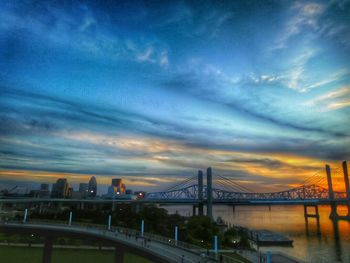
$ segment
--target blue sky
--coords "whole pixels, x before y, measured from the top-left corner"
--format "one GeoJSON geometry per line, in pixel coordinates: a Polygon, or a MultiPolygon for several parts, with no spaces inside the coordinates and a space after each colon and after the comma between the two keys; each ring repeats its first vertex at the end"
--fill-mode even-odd
{"type": "Polygon", "coordinates": [[[108,183],[111,177],[123,177],[131,187],[152,189],[195,174],[197,170],[212,166],[216,173],[234,178],[247,186],[258,184],[262,190],[275,190],[299,183],[327,163],[337,163],[350,157],[349,121],[350,109],[350,1],[159,1],[8,1],[4,0],[0,12],[0,162],[2,179],[52,182],[62,175],[77,183],[88,175],[97,175],[97,181],[108,183]]]}

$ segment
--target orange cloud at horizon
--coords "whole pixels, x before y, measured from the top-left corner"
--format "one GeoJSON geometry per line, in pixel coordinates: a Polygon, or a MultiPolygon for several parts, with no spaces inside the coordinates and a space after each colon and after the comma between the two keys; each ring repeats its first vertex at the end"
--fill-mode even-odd
{"type": "Polygon", "coordinates": [[[0,169],[0,179],[7,180],[14,180],[28,182],[32,181],[36,182],[49,183],[55,183],[57,179],[62,178],[66,178],[69,183],[79,183],[88,182],[92,176],[96,177],[99,184],[110,185],[112,178],[122,178],[124,183],[128,186],[158,186],[155,182],[160,183],[172,183],[175,181],[181,181],[181,178],[175,178],[165,177],[161,178],[152,176],[136,176],[130,175],[126,176],[120,175],[108,175],[110,176],[102,175],[85,174],[71,173],[61,173],[46,171],[20,170],[4,169],[0,169]]]}
{"type": "MultiPolygon", "coordinates": [[[[111,136],[95,133],[64,133],[60,135],[67,139],[81,141],[88,143],[109,147],[136,151],[144,154],[136,155],[120,161],[140,163],[144,166],[159,169],[173,170],[179,173],[183,172],[196,174],[197,170],[210,166],[215,170],[225,171],[228,176],[232,175],[241,185],[250,185],[254,183],[264,192],[264,187],[273,190],[283,190],[303,184],[304,181],[313,176],[318,176],[318,183],[327,189],[326,175],[324,167],[327,162],[332,167],[338,167],[340,163],[292,154],[268,152],[241,152],[233,150],[225,150],[209,149],[191,146],[172,140],[151,138],[139,136],[111,136]]],[[[92,174],[67,173],[60,173],[48,171],[39,171],[12,169],[3,170],[0,173],[0,178],[28,181],[44,181],[53,183],[59,178],[68,178],[71,183],[78,183],[84,181],[88,181],[92,174]]],[[[139,176],[116,174],[115,176],[121,178],[130,185],[156,186],[160,184],[180,181],[184,177],[172,176],[139,176]]],[[[344,184],[341,169],[333,169],[332,174],[334,189],[338,191],[344,191],[344,184]]],[[[109,185],[112,176],[100,175],[95,175],[101,181],[109,185]]],[[[110,158],[110,163],[116,165],[115,160],[110,158]]]]}

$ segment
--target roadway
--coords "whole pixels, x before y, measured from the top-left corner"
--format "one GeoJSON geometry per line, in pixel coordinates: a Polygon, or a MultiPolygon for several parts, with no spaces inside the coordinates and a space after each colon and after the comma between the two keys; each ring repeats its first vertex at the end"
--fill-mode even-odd
{"type": "MultiPolygon", "coordinates": [[[[87,236],[92,236],[100,240],[108,240],[109,244],[115,244],[116,247],[121,247],[126,251],[143,256],[152,260],[156,259],[155,262],[184,263],[192,263],[205,262],[212,263],[218,261],[213,258],[203,258],[201,254],[206,251],[194,247],[188,244],[186,248],[183,243],[176,246],[165,237],[157,237],[144,232],[144,238],[141,238],[141,233],[135,230],[119,228],[117,236],[114,231],[108,231],[105,226],[88,225],[64,225],[41,223],[24,223],[26,224],[8,222],[8,223],[0,225],[0,231],[6,232],[23,233],[33,233],[39,235],[45,234],[46,235],[63,236],[67,236],[78,238],[78,237],[83,238],[87,236]]],[[[240,262],[233,260],[229,262],[240,262]]]]}
{"type": "MultiPolygon", "coordinates": [[[[166,204],[171,205],[182,204],[197,205],[201,201],[197,199],[188,199],[166,200],[159,200],[145,199],[141,200],[107,199],[67,199],[45,198],[1,198],[0,203],[9,204],[24,203],[50,203],[73,204],[83,203],[86,204],[123,204],[166,204]]],[[[268,199],[266,200],[225,200],[213,199],[213,204],[241,205],[283,205],[312,204],[327,205],[336,203],[337,204],[348,204],[349,200],[345,198],[341,199],[336,199],[332,200],[328,199],[299,199],[281,200],[283,199],[273,200],[268,199]]],[[[205,205],[206,200],[202,201],[205,205]]]]}

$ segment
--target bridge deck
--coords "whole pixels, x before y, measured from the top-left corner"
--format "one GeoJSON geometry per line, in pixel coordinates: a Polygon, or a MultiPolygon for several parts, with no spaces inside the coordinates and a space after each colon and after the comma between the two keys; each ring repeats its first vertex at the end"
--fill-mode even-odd
{"type": "MultiPolygon", "coordinates": [[[[67,199],[33,198],[11,198],[7,199],[1,198],[0,200],[0,204],[14,204],[49,203],[74,204],[84,203],[97,204],[116,204],[120,203],[137,204],[181,204],[186,204],[190,205],[197,204],[201,201],[197,199],[167,199],[169,200],[160,199],[129,200],[115,199],[116,200],[100,199],[67,199]]],[[[290,199],[286,200],[280,199],[272,199],[260,200],[256,199],[251,200],[247,199],[229,199],[223,200],[217,199],[213,199],[213,204],[221,204],[244,205],[285,205],[308,204],[318,204],[322,205],[337,204],[348,204],[350,201],[346,198],[338,198],[333,200],[327,199],[290,199]]],[[[202,201],[205,205],[206,200],[202,201]]]]}
{"type": "MultiPolygon", "coordinates": [[[[145,238],[137,237],[130,232],[127,235],[126,231],[118,233],[117,236],[114,232],[106,230],[92,228],[91,226],[70,226],[47,224],[28,223],[24,224],[14,223],[1,224],[1,228],[10,228],[10,227],[18,229],[25,228],[33,230],[38,229],[46,231],[56,231],[69,232],[77,234],[86,234],[95,235],[93,236],[106,238],[117,243],[121,243],[129,247],[144,251],[156,255],[161,258],[164,258],[168,262],[176,262],[193,263],[204,262],[204,260],[201,256],[201,252],[193,249],[185,249],[181,247],[163,243],[157,240],[146,237],[145,238]],[[145,244],[144,239],[152,241],[145,244]]],[[[205,262],[212,263],[218,261],[208,258],[207,257],[205,262]]],[[[240,261],[231,261],[235,263],[240,261]]],[[[203,250],[202,253],[206,251],[203,250]]]]}

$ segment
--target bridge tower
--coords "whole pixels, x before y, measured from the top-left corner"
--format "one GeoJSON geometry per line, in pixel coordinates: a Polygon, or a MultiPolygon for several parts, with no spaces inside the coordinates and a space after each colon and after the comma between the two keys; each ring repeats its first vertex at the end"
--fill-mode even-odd
{"type": "Polygon", "coordinates": [[[331,172],[330,168],[328,164],[326,164],[325,168],[326,166],[327,180],[328,184],[329,198],[331,202],[331,211],[330,218],[332,219],[336,219],[337,217],[337,207],[335,203],[334,202],[334,193],[332,183],[331,172]]]}
{"type": "Polygon", "coordinates": [[[338,215],[337,210],[337,204],[335,199],[334,192],[332,186],[331,176],[330,169],[329,165],[326,165],[327,178],[328,182],[329,192],[329,198],[331,202],[331,213],[330,218],[333,220],[337,220],[341,219],[350,220],[350,190],[348,174],[346,161],[343,161],[342,165],[343,167],[344,178],[346,193],[346,199],[348,200],[347,204],[348,210],[348,215],[346,216],[342,216],[338,215]]]}
{"type": "Polygon", "coordinates": [[[334,200],[334,193],[332,183],[331,173],[329,165],[324,166],[326,167],[327,179],[328,183],[329,197],[330,200],[334,200]]]}
{"type": "Polygon", "coordinates": [[[346,193],[346,197],[348,200],[348,205],[350,205],[350,190],[348,174],[347,166],[347,162],[345,161],[344,160],[342,164],[343,168],[344,177],[346,193]]]}
{"type": "Polygon", "coordinates": [[[207,167],[207,216],[209,216],[213,221],[212,206],[212,170],[210,166],[208,169],[207,167]]]}
{"type": "Polygon", "coordinates": [[[199,202],[198,207],[198,212],[199,216],[203,216],[203,173],[200,169],[198,172],[198,198],[199,202]]]}

